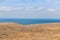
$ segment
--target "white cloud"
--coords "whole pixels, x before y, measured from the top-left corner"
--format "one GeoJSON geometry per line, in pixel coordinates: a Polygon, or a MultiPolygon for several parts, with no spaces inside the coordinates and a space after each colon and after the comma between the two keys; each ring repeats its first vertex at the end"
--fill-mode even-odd
{"type": "Polygon", "coordinates": [[[44,9],[44,7],[36,6],[26,6],[25,5],[24,10],[29,11],[39,11],[43,9],[44,9]]]}
{"type": "Polygon", "coordinates": [[[55,9],[49,8],[48,11],[51,12],[55,12],[57,10],[55,9]]]}
{"type": "Polygon", "coordinates": [[[27,17],[31,17],[32,18],[32,17],[35,17],[36,18],[36,17],[39,17],[40,18],[40,17],[53,17],[53,16],[59,16],[60,17],[60,9],[58,7],[60,7],[58,3],[60,3],[60,1],[59,0],[45,0],[41,2],[41,0],[34,0],[33,2],[31,0],[29,1],[29,0],[26,0],[26,2],[25,1],[23,2],[23,0],[4,0],[4,1],[2,0],[1,5],[0,5],[0,17],[25,17],[26,19],[27,17]],[[56,7],[56,9],[54,9],[56,7]],[[31,2],[30,2],[31,1],[31,2]],[[58,8],[58,9],[57,8],[58,8]],[[59,9],[59,10],[58,9],[59,9]],[[49,16],[50,15],[50,16],[49,16]]]}
{"type": "Polygon", "coordinates": [[[9,11],[20,10],[24,8],[22,7],[17,7],[9,6],[11,7],[7,6],[0,6],[0,11],[9,11]]]}
{"type": "Polygon", "coordinates": [[[0,11],[10,11],[11,9],[11,8],[4,6],[0,6],[0,11]]]}
{"type": "Polygon", "coordinates": [[[15,12],[20,10],[31,11],[39,11],[43,9],[43,7],[39,7],[31,6],[19,6],[15,7],[11,6],[0,6],[0,11],[15,11],[15,12]]]}

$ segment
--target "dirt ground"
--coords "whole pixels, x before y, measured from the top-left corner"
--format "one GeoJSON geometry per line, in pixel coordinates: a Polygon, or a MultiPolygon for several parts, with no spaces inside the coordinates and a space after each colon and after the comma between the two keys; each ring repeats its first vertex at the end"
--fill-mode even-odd
{"type": "Polygon", "coordinates": [[[60,24],[59,23],[53,24],[55,23],[51,24],[42,24],[28,25],[23,25],[12,23],[3,23],[1,24],[0,25],[0,40],[60,40],[60,24]]]}

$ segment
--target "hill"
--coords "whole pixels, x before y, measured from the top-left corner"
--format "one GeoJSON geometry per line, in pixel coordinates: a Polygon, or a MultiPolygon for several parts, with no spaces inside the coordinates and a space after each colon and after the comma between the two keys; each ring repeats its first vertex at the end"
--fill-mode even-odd
{"type": "Polygon", "coordinates": [[[51,23],[45,24],[41,24],[27,25],[21,25],[21,24],[6,22],[8,23],[0,23],[0,40],[60,40],[60,23],[51,23]]]}

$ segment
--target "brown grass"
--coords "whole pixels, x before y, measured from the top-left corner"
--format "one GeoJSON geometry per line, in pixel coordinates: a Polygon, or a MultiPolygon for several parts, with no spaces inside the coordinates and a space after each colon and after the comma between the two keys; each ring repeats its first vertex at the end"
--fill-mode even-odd
{"type": "Polygon", "coordinates": [[[60,40],[60,24],[56,23],[57,24],[52,23],[54,24],[42,24],[28,25],[22,25],[14,23],[0,23],[0,40],[60,40]]]}

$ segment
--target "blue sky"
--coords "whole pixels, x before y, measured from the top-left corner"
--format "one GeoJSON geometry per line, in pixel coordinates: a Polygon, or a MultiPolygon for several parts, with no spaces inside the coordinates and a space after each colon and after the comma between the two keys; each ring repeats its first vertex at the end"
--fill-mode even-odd
{"type": "Polygon", "coordinates": [[[0,18],[60,18],[60,0],[0,0],[0,18]]]}

